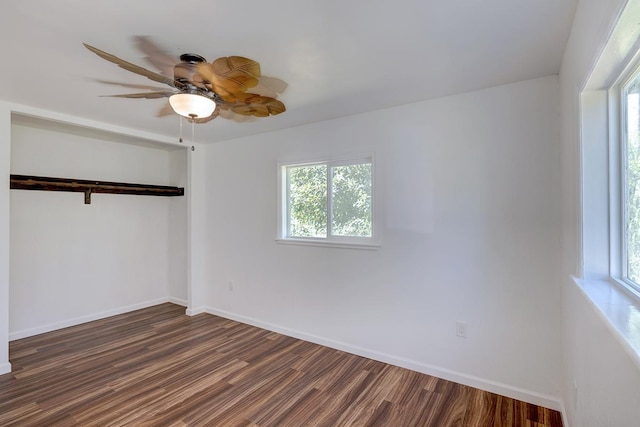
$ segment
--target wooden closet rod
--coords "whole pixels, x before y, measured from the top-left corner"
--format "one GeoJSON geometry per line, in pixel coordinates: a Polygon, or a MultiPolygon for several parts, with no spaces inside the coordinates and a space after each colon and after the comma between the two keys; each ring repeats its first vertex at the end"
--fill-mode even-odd
{"type": "Polygon", "coordinates": [[[136,195],[165,196],[184,196],[184,187],[178,187],[114,182],[85,180],[22,175],[18,175],[10,174],[10,189],[75,192],[83,192],[85,196],[84,200],[85,204],[91,204],[91,193],[131,194],[136,195]]]}

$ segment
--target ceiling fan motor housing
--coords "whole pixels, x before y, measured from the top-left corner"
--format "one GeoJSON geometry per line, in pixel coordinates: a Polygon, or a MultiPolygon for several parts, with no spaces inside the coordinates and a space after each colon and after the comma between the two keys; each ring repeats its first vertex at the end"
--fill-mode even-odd
{"type": "Polygon", "coordinates": [[[197,72],[198,64],[205,63],[206,59],[200,55],[189,53],[184,54],[180,55],[181,62],[174,66],[174,80],[179,82],[188,84],[194,81],[194,76],[197,72]]]}

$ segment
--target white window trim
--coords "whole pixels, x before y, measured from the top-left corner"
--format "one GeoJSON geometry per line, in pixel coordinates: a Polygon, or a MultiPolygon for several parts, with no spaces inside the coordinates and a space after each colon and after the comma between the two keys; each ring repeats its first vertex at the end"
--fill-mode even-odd
{"type": "Polygon", "coordinates": [[[609,277],[617,284],[627,288],[627,284],[622,279],[626,267],[623,262],[624,258],[624,214],[623,210],[624,190],[624,174],[622,162],[622,146],[621,142],[623,137],[620,132],[621,128],[620,124],[624,113],[620,84],[617,82],[611,86],[607,92],[608,135],[609,141],[608,147],[609,155],[608,167],[609,183],[609,277]]]}
{"type": "MultiPolygon", "coordinates": [[[[624,286],[629,287],[631,291],[637,291],[639,286],[627,278],[628,268],[628,234],[626,225],[628,222],[628,211],[627,194],[628,190],[626,162],[627,164],[627,145],[628,145],[626,92],[625,87],[630,84],[638,68],[634,66],[630,72],[625,72],[623,77],[619,83],[614,86],[616,92],[612,96],[615,101],[617,97],[617,111],[609,111],[612,116],[617,113],[616,119],[613,123],[613,128],[618,128],[615,130],[611,129],[611,133],[617,133],[617,138],[612,142],[617,146],[618,154],[617,159],[611,159],[618,162],[618,170],[615,177],[610,177],[611,181],[617,184],[618,206],[619,210],[618,217],[613,220],[617,225],[616,233],[620,235],[621,248],[615,248],[615,252],[619,251],[620,255],[616,260],[616,265],[613,267],[620,272],[615,279],[621,281],[624,286]]],[[[610,252],[614,253],[614,248],[612,247],[610,252]]],[[[612,211],[616,206],[611,206],[612,211]]],[[[612,203],[614,199],[609,202],[612,203]]]]}
{"type": "MultiPolygon", "coordinates": [[[[349,249],[377,250],[381,247],[380,238],[379,215],[379,192],[377,188],[375,152],[368,152],[336,157],[318,157],[308,160],[282,161],[278,162],[277,167],[277,231],[276,242],[282,244],[325,247],[335,247],[349,249]],[[326,164],[329,168],[334,166],[349,165],[371,162],[372,197],[372,237],[364,237],[332,236],[327,238],[297,237],[286,236],[287,224],[289,219],[286,207],[288,202],[288,185],[283,175],[285,168],[300,165],[326,164]]],[[[330,195],[331,178],[329,173],[327,178],[328,196],[330,195]]],[[[331,221],[328,220],[327,231],[330,236],[331,221]]],[[[328,197],[328,209],[331,209],[331,197],[328,197]]]]}
{"type": "Polygon", "coordinates": [[[578,117],[564,117],[572,124],[579,123],[580,154],[578,167],[580,182],[577,218],[578,231],[576,245],[580,249],[576,260],[578,277],[571,278],[575,284],[635,362],[640,369],[640,337],[631,326],[637,323],[637,314],[640,310],[640,295],[623,281],[622,260],[622,191],[621,187],[622,171],[620,144],[620,118],[621,110],[620,83],[627,78],[637,62],[640,40],[640,27],[636,24],[640,19],[640,8],[637,3],[630,3],[624,9],[608,36],[596,61],[592,63],[590,73],[583,82],[576,82],[574,97],[579,103],[578,117]],[[595,175],[600,179],[609,179],[604,189],[588,181],[588,177],[595,175]],[[583,104],[585,95],[596,96],[595,103],[583,104]],[[600,151],[600,143],[604,143],[604,152],[600,151]],[[596,156],[589,152],[595,148],[596,156]],[[599,92],[603,92],[604,97],[599,97],[599,92]]]}
{"type": "Polygon", "coordinates": [[[624,93],[625,88],[640,72],[640,61],[637,55],[620,74],[618,79],[610,86],[607,94],[608,98],[608,106],[609,168],[609,236],[610,280],[621,287],[636,298],[640,298],[640,284],[628,279],[627,274],[628,269],[627,260],[627,237],[626,233],[627,213],[626,195],[627,191],[626,161],[627,129],[627,108],[624,93]]]}

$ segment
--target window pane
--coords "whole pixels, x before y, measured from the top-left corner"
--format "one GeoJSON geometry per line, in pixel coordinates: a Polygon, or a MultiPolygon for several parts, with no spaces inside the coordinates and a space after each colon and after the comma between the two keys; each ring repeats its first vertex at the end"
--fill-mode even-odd
{"type": "Polygon", "coordinates": [[[310,165],[310,166],[287,167],[289,200],[288,211],[288,235],[294,237],[327,237],[327,170],[326,165],[310,165]]]}
{"type": "Polygon", "coordinates": [[[640,283],[640,171],[640,144],[639,123],[640,119],[639,102],[639,92],[638,77],[627,89],[626,99],[627,115],[626,121],[627,127],[626,132],[627,136],[626,147],[626,181],[625,185],[626,195],[626,236],[627,278],[635,282],[640,283]]]}
{"type": "Polygon", "coordinates": [[[332,179],[332,234],[338,236],[354,236],[371,237],[372,233],[371,200],[372,181],[371,176],[371,163],[331,167],[332,179]]]}

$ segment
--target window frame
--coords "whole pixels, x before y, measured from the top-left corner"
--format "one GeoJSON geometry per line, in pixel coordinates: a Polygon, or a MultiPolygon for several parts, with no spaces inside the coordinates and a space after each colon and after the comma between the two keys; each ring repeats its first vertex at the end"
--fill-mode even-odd
{"type": "Polygon", "coordinates": [[[378,200],[376,180],[376,163],[374,153],[361,153],[347,156],[315,158],[311,160],[281,161],[277,163],[277,234],[276,241],[279,243],[316,246],[354,248],[359,249],[378,249],[380,245],[378,221],[378,200]],[[371,164],[371,237],[357,236],[337,236],[332,234],[332,209],[331,194],[332,180],[331,167],[356,165],[356,164],[371,164]],[[288,226],[290,222],[289,197],[289,183],[287,169],[291,167],[310,166],[315,165],[326,165],[327,169],[327,237],[300,237],[288,235],[288,226]]]}
{"type": "Polygon", "coordinates": [[[621,253],[620,279],[627,285],[638,291],[639,285],[628,277],[629,266],[628,259],[628,234],[629,213],[627,196],[629,187],[627,170],[628,160],[628,113],[627,103],[628,87],[637,75],[637,71],[632,71],[619,86],[618,94],[619,98],[619,117],[618,121],[619,127],[618,133],[619,137],[620,167],[619,176],[620,182],[619,187],[621,192],[620,197],[620,232],[622,246],[621,253]]]}
{"type": "Polygon", "coordinates": [[[610,278],[637,297],[640,297],[640,284],[628,278],[628,208],[627,197],[628,191],[627,158],[628,135],[627,116],[627,88],[636,78],[640,78],[640,61],[636,56],[628,65],[608,90],[608,114],[610,118],[609,138],[611,142],[609,147],[610,193],[609,207],[610,211],[610,278]]]}

